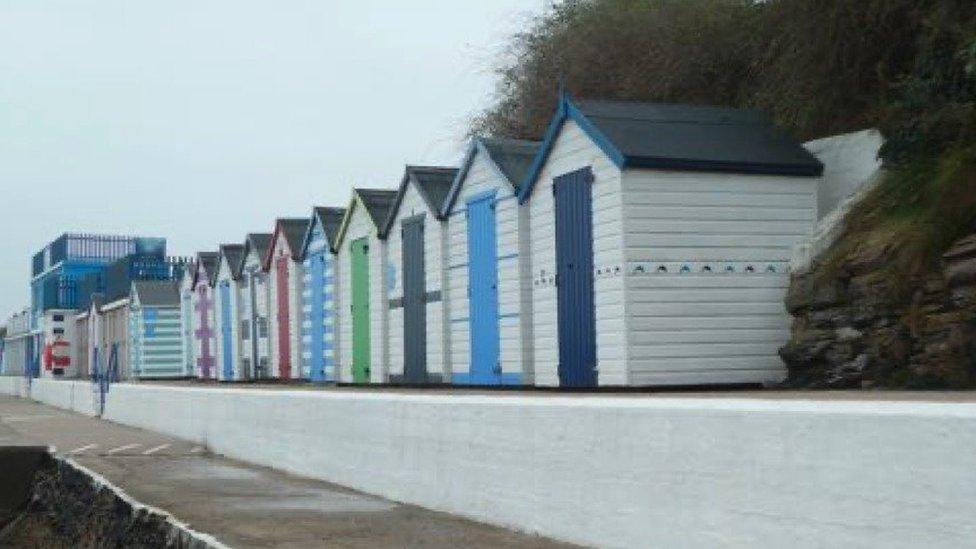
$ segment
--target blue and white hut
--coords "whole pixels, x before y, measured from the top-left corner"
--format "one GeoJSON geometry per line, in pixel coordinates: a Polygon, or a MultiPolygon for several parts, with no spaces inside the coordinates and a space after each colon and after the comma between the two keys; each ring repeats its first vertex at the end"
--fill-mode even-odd
{"type": "Polygon", "coordinates": [[[472,142],[445,202],[447,243],[446,270],[447,301],[450,314],[448,331],[454,383],[468,385],[529,385],[533,384],[531,302],[528,262],[522,260],[528,252],[528,221],[525,209],[519,207],[516,194],[518,185],[526,175],[539,146],[536,142],[496,138],[476,138],[472,142]]]}
{"type": "Polygon", "coordinates": [[[776,350],[787,341],[789,321],[783,304],[792,247],[812,230],[817,217],[817,186],[824,166],[798,143],[757,113],[726,108],[603,101],[575,101],[564,95],[518,196],[528,214],[530,234],[527,259],[531,269],[533,351],[536,385],[569,387],[763,383],[780,382],[786,372],[776,350]]]}
{"type": "Polygon", "coordinates": [[[216,338],[216,361],[217,379],[223,381],[234,381],[242,379],[241,365],[241,294],[239,286],[244,245],[238,244],[224,244],[219,247],[219,255],[215,271],[213,275],[214,315],[216,338]]]}
{"type": "Polygon", "coordinates": [[[186,369],[183,361],[180,298],[178,282],[167,280],[136,280],[132,284],[129,306],[130,368],[133,377],[139,379],[182,378],[191,376],[193,372],[186,369]]]}
{"type": "Polygon", "coordinates": [[[309,226],[303,242],[301,254],[304,276],[302,300],[301,353],[302,377],[315,382],[337,382],[338,320],[336,307],[338,283],[335,247],[338,231],[345,213],[344,208],[314,207],[309,226]]]}

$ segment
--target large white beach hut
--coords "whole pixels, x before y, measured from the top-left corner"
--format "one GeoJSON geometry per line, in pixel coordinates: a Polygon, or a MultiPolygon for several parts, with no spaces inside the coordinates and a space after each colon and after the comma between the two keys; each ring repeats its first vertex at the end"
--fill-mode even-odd
{"type": "Polygon", "coordinates": [[[339,270],[340,286],[338,304],[340,331],[339,336],[340,356],[339,381],[347,383],[382,383],[388,381],[387,359],[388,315],[388,284],[391,274],[391,267],[388,262],[386,244],[379,235],[397,194],[396,190],[354,189],[337,236],[336,245],[339,270]]]}
{"type": "Polygon", "coordinates": [[[755,112],[713,107],[598,101],[574,101],[564,95],[518,196],[529,217],[535,380],[537,385],[569,387],[765,383],[780,381],[786,372],[776,352],[787,339],[789,323],[783,303],[792,246],[811,230],[817,218],[816,195],[822,165],[798,143],[755,112]]]}
{"type": "Polygon", "coordinates": [[[527,261],[523,261],[528,241],[528,222],[525,209],[519,207],[516,194],[517,186],[526,175],[539,146],[537,142],[498,138],[474,138],[443,206],[446,215],[447,243],[447,302],[450,313],[448,333],[454,384],[471,385],[516,385],[533,383],[532,370],[531,296],[527,261]]]}
{"type": "Polygon", "coordinates": [[[407,166],[392,208],[384,225],[381,236],[387,243],[390,270],[388,296],[389,337],[387,338],[390,382],[406,384],[442,383],[451,381],[450,359],[446,328],[447,322],[443,294],[446,271],[444,264],[447,244],[442,212],[442,206],[458,171],[455,167],[407,166]]]}

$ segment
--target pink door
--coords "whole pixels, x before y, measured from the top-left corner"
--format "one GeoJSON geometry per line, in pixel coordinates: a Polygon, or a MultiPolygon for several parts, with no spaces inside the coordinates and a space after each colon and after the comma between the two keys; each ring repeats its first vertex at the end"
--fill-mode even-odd
{"type": "Polygon", "coordinates": [[[290,321],[288,275],[288,270],[290,258],[286,256],[280,256],[277,260],[276,265],[277,281],[276,279],[277,297],[278,347],[279,375],[280,379],[289,379],[291,375],[290,352],[290,321]]]}

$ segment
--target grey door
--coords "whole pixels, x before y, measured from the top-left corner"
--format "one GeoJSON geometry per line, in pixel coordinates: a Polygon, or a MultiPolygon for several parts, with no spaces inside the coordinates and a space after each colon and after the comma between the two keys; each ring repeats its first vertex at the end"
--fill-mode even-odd
{"type": "Polygon", "coordinates": [[[402,260],[404,336],[404,375],[403,382],[418,384],[427,382],[426,354],[426,295],[424,249],[424,224],[423,217],[407,219],[402,223],[402,260]]]}

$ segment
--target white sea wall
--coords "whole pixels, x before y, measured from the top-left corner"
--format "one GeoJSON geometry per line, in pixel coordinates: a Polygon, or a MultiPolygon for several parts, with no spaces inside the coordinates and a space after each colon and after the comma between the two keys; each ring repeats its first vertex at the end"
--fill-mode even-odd
{"type": "MultiPolygon", "coordinates": [[[[154,430],[206,445],[212,451],[245,461],[340,484],[388,498],[577,543],[605,547],[822,547],[957,548],[976,540],[976,474],[972,474],[976,444],[976,404],[908,402],[554,395],[492,395],[174,387],[148,384],[117,384],[111,388],[104,418],[118,423],[154,430]]],[[[33,398],[59,406],[82,408],[80,395],[91,389],[87,382],[36,380],[30,389],[33,398]]],[[[0,390],[16,394],[23,386],[2,381],[0,390]]]]}

